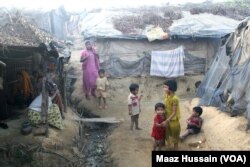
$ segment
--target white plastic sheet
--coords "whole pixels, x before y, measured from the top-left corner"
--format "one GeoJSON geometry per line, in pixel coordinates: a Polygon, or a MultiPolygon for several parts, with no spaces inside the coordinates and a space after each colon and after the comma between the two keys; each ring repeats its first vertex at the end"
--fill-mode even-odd
{"type": "Polygon", "coordinates": [[[174,22],[169,29],[170,31],[171,36],[175,35],[185,37],[208,37],[219,38],[224,36],[235,31],[236,28],[239,23],[240,22],[223,16],[214,15],[212,14],[208,14],[204,13],[206,14],[192,15],[188,15],[181,19],[177,20],[174,21],[174,22]]]}

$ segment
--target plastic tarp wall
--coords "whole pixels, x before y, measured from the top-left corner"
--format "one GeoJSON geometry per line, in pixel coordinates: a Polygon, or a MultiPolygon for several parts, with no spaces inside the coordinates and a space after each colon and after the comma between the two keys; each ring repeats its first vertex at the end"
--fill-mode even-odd
{"type": "Polygon", "coordinates": [[[110,57],[108,60],[101,63],[101,67],[105,69],[106,73],[107,73],[112,77],[117,77],[136,76],[143,76],[148,75],[150,71],[151,57],[150,55],[146,55],[141,58],[137,60],[133,61],[123,60],[118,57],[110,57]]]}
{"type": "Polygon", "coordinates": [[[69,21],[68,19],[66,26],[67,24],[67,33],[70,35],[77,35],[81,33],[81,27],[84,26],[80,23],[82,23],[81,21],[86,15],[86,14],[84,11],[83,13],[76,15],[70,15],[69,21]]]}
{"type": "MultiPolygon", "coordinates": [[[[107,60],[101,63],[101,67],[105,70],[108,75],[112,77],[117,77],[138,76],[148,75],[150,74],[151,56],[152,55],[148,55],[144,54],[146,55],[137,60],[133,61],[124,60],[118,57],[111,57],[107,60]]],[[[184,65],[184,70],[185,74],[193,74],[204,73],[205,62],[205,58],[201,58],[195,57],[189,54],[185,54],[184,65]]]]}
{"type": "Polygon", "coordinates": [[[210,70],[206,73],[206,77],[203,79],[202,84],[199,88],[197,94],[198,96],[203,95],[203,98],[201,99],[201,103],[205,105],[215,105],[216,102],[212,101],[214,100],[213,97],[217,90],[219,83],[221,83],[221,78],[223,78],[225,74],[225,71],[228,70],[228,64],[230,59],[229,58],[226,54],[226,49],[224,45],[218,52],[216,57],[210,68],[210,70]]]}
{"type": "Polygon", "coordinates": [[[43,30],[55,35],[57,38],[64,39],[66,38],[66,22],[68,19],[68,15],[67,13],[63,7],[60,7],[54,10],[44,10],[46,9],[40,10],[32,10],[26,9],[24,12],[25,16],[32,22],[35,22],[38,27],[43,30]]]}
{"type": "Polygon", "coordinates": [[[68,19],[68,17],[66,11],[65,12],[64,8],[59,8],[56,10],[51,12],[52,32],[55,36],[61,39],[66,39],[66,22],[68,19]]]}
{"type": "Polygon", "coordinates": [[[140,57],[146,55],[143,53],[147,53],[150,54],[152,50],[153,51],[158,51],[171,50],[176,48],[182,45],[188,53],[196,57],[204,58],[208,58],[208,65],[210,65],[216,53],[221,40],[219,39],[212,39],[178,39],[159,41],[150,42],[149,43],[147,39],[141,40],[115,39],[96,39],[94,42],[96,46],[96,48],[102,60],[105,60],[109,58],[109,56],[115,56],[119,57],[123,59],[134,60],[140,58],[140,57]]]}
{"type": "Polygon", "coordinates": [[[188,15],[181,19],[177,20],[176,19],[169,29],[170,31],[171,36],[175,35],[185,37],[203,37],[220,38],[230,33],[234,32],[235,29],[239,23],[240,22],[226,17],[210,14],[200,14],[198,15],[188,15]]]}
{"type": "Polygon", "coordinates": [[[96,46],[102,63],[102,68],[106,69],[106,72],[112,77],[116,77],[135,76],[149,74],[150,70],[151,58],[151,51],[158,51],[171,50],[176,48],[182,45],[185,49],[185,53],[184,66],[185,74],[200,74],[205,72],[206,64],[206,59],[212,59],[217,50],[214,46],[216,42],[218,46],[219,41],[215,40],[201,40],[193,41],[190,39],[175,40],[167,41],[161,41],[149,42],[146,40],[126,40],[106,39],[104,40],[100,40],[96,42],[96,46]]]}
{"type": "Polygon", "coordinates": [[[250,22],[250,18],[247,18],[239,24],[235,32],[229,36],[224,44],[217,53],[216,57],[205,77],[198,89],[197,96],[201,97],[200,105],[210,105],[218,107],[223,111],[228,111],[234,114],[239,114],[246,111],[248,118],[248,128],[250,128],[250,68],[250,28],[249,30],[250,22]]]}

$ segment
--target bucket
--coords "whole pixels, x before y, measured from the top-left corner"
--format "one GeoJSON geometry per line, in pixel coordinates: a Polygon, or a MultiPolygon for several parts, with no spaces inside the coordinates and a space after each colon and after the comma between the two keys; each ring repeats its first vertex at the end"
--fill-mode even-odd
{"type": "Polygon", "coordinates": [[[22,124],[21,131],[22,136],[23,135],[27,135],[31,133],[32,131],[32,126],[29,122],[25,122],[22,124]]]}

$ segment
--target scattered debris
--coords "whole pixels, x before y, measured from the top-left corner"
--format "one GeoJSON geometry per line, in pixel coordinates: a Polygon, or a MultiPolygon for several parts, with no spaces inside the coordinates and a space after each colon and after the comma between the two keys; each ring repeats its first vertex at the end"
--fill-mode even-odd
{"type": "Polygon", "coordinates": [[[188,143],[188,146],[191,147],[201,148],[201,145],[206,142],[206,139],[201,139],[203,140],[200,140],[196,142],[188,143]]]}

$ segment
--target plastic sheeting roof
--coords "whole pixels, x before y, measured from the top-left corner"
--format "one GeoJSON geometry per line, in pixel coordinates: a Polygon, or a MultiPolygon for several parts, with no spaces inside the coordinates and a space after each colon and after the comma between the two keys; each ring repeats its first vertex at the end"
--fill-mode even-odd
{"type": "Polygon", "coordinates": [[[146,35],[141,34],[137,34],[125,35],[121,32],[113,27],[112,19],[113,17],[117,17],[125,15],[131,15],[131,13],[123,12],[102,11],[98,13],[87,13],[85,17],[83,18],[82,23],[82,33],[85,38],[95,37],[100,38],[114,38],[133,39],[139,39],[146,38],[146,35]]]}
{"type": "Polygon", "coordinates": [[[237,25],[241,22],[222,16],[221,16],[210,14],[200,14],[198,15],[188,15],[182,19],[176,20],[174,22],[169,29],[171,34],[171,36],[175,35],[183,37],[201,37],[220,38],[235,31],[237,25]]]}
{"type": "MultiPolygon", "coordinates": [[[[191,14],[183,16],[185,17],[179,20],[175,20],[171,27],[169,27],[171,36],[178,36],[183,38],[194,37],[199,37],[204,38],[208,37],[215,38],[219,38],[233,32],[239,23],[240,22],[226,17],[209,14],[189,15],[191,14]]],[[[86,15],[83,19],[81,25],[82,23],[82,33],[85,38],[89,38],[93,37],[100,38],[107,38],[130,39],[143,39],[147,38],[144,30],[138,31],[137,34],[126,35],[119,31],[114,28],[112,21],[112,17],[120,17],[126,15],[134,15],[131,13],[126,12],[110,11],[102,11],[97,13],[86,13],[86,15]]]]}

